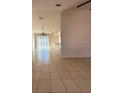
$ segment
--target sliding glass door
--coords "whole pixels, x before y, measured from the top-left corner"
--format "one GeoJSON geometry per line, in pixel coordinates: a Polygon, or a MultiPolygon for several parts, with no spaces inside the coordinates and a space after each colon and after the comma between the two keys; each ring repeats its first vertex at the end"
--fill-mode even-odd
{"type": "Polygon", "coordinates": [[[49,49],[49,37],[47,36],[37,36],[37,49],[49,49]]]}

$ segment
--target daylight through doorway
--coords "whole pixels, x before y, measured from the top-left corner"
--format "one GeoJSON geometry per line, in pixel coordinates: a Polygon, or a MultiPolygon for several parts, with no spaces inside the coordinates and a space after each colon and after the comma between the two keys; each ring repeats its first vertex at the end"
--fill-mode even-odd
{"type": "Polygon", "coordinates": [[[38,36],[37,39],[37,49],[49,49],[49,37],[47,36],[38,36]]]}

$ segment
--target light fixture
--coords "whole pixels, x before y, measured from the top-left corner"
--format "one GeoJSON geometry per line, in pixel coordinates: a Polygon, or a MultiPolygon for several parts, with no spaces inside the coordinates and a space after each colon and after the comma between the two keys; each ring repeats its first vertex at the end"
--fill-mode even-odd
{"type": "MultiPolygon", "coordinates": [[[[46,36],[48,35],[44,32],[44,23],[41,28],[42,29],[42,33],[39,35],[46,36]]],[[[43,17],[39,17],[39,20],[43,20],[44,18],[43,17]]]]}
{"type": "Polygon", "coordinates": [[[41,30],[42,28],[42,32],[41,35],[43,36],[47,36],[47,35],[44,31],[44,25],[43,23],[41,30]]]}

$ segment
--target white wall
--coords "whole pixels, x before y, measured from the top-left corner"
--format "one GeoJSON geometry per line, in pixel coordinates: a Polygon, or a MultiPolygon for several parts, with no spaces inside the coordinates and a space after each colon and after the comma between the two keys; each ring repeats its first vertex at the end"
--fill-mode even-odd
{"type": "Polygon", "coordinates": [[[71,10],[68,10],[62,13],[61,22],[61,36],[62,56],[65,57],[90,57],[90,41],[91,35],[90,37],[91,31],[91,27],[90,23],[91,25],[90,18],[90,11],[85,9],[75,9],[71,10]]]}

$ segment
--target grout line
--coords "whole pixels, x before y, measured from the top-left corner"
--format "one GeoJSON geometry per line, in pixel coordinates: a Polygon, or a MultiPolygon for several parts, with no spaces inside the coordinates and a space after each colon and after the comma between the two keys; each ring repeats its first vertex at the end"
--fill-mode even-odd
{"type": "MultiPolygon", "coordinates": [[[[73,77],[72,79],[77,86],[80,90],[80,92],[79,93],[81,92],[81,89],[73,77]]],[[[69,73],[71,72],[66,69],[68,68],[65,68],[70,75],[72,78],[73,76],[69,73]]],[[[62,62],[62,64],[63,64],[63,63],[62,62]]],[[[72,65],[72,67],[73,67],[73,66],[72,65]]]]}
{"type": "MultiPolygon", "coordinates": [[[[49,69],[49,73],[50,85],[50,90],[52,93],[52,84],[51,75],[50,66],[51,60],[49,60],[49,66],[48,64],[49,69]]],[[[51,52],[50,54],[51,51],[49,49],[49,59],[51,59],[51,52]]],[[[49,92],[48,91],[48,93],[49,93],[49,92]]]]}
{"type": "MultiPolygon", "coordinates": [[[[63,65],[62,59],[61,57],[60,63],[61,62],[63,66],[65,66],[66,73],[67,71],[71,77],[72,76],[64,64],[63,65]]],[[[81,92],[81,90],[79,86],[80,85],[77,85],[77,84],[73,78],[69,80],[73,80],[75,83],[80,90],[80,92],[79,93],[81,92]]],[[[71,63],[70,65],[73,67],[71,63]]],[[[63,82],[64,84],[64,79],[63,82]]],[[[67,92],[69,93],[68,90],[67,92]]],[[[65,87],[66,88],[67,91],[67,88],[65,87]]],[[[65,86],[65,83],[64,85],[65,86]]]]}
{"type": "MultiPolygon", "coordinates": [[[[60,75],[61,80],[65,89],[65,92],[68,92],[66,86],[65,86],[63,77],[61,75],[59,70],[58,69],[57,63],[55,63],[57,68],[58,72],[60,75]]],[[[59,60],[59,55],[57,58],[58,63],[60,61],[61,63],[61,60],[59,60]]],[[[57,52],[57,51],[56,50],[56,52],[57,52]]]]}
{"type": "MultiPolygon", "coordinates": [[[[49,75],[49,79],[47,79],[46,80],[50,80],[50,90],[51,92],[45,92],[48,93],[58,93],[56,92],[52,92],[53,89],[52,88],[52,80],[60,80],[62,82],[65,89],[65,92],[59,92],[62,93],[74,93],[72,92],[68,92],[66,87],[64,83],[64,80],[73,80],[74,82],[80,90],[81,91],[76,93],[85,93],[83,92],[82,92],[80,87],[78,83],[77,84],[76,80],[85,80],[83,79],[74,79],[69,70],[67,69],[68,65],[65,64],[62,62],[62,59],[59,54],[58,55],[56,50],[52,51],[55,52],[51,54],[49,49],[49,59],[55,59],[55,61],[53,60],[49,60],[48,64],[49,62],[48,67],[49,75]],[[63,79],[63,78],[60,72],[62,71],[59,70],[59,66],[62,66],[60,65],[64,66],[64,69],[67,73],[68,71],[68,74],[73,78],[71,79],[63,79]],[[50,68],[51,65],[52,67],[53,63],[57,70],[57,73],[59,73],[60,79],[52,79],[52,72],[50,68]],[[59,64],[60,63],[62,64],[59,64]]],[[[37,83],[36,93],[38,93],[39,86],[40,82],[40,79],[42,67],[42,60],[39,61],[41,61],[40,68],[40,75],[38,80],[37,81],[36,79],[37,83]]],[[[70,65],[73,69],[74,68],[76,67],[72,64],[74,63],[69,64],[69,67],[70,65]]],[[[75,69],[77,73],[78,71],[79,73],[79,71],[75,69]]],[[[77,68],[79,65],[76,65],[77,68]]],[[[44,80],[46,79],[44,79],[42,79],[44,80]]]]}
{"type": "Polygon", "coordinates": [[[42,64],[42,60],[39,61],[41,61],[40,68],[40,73],[38,81],[37,79],[38,82],[36,90],[36,93],[38,93],[39,86],[40,82],[41,70],[42,64]]]}

